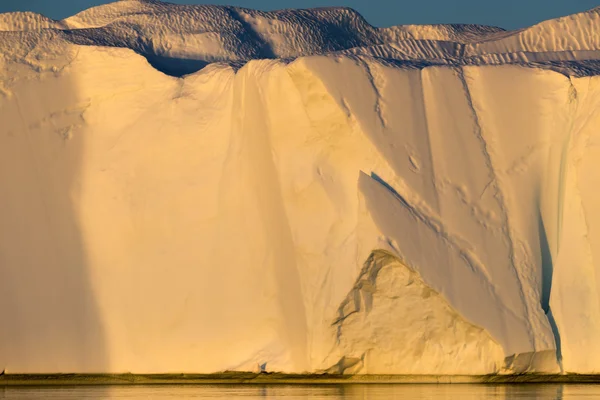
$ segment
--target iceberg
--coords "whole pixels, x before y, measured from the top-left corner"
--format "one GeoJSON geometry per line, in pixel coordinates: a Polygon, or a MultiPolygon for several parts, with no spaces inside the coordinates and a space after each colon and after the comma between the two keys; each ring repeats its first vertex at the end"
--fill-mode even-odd
{"type": "Polygon", "coordinates": [[[600,8],[512,31],[477,25],[423,25],[375,28],[349,7],[265,12],[235,7],[176,5],[153,0],[125,0],[89,9],[59,22],[34,13],[0,13],[0,316],[0,368],[10,373],[157,373],[251,371],[267,363],[269,371],[300,373],[477,375],[523,373],[600,373],[600,261],[600,212],[594,211],[600,199],[600,87],[600,8]]]}

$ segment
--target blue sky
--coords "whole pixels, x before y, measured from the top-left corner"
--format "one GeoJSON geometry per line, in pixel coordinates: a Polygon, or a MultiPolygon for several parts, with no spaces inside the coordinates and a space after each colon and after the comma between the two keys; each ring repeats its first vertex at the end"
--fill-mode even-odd
{"type": "MultiPolygon", "coordinates": [[[[600,5],[600,0],[223,0],[204,1],[200,0],[171,0],[170,2],[182,4],[211,4],[232,5],[265,10],[271,10],[285,8],[306,8],[324,6],[348,6],[357,10],[372,24],[378,26],[386,26],[402,24],[447,23],[475,23],[499,26],[509,29],[524,27],[548,19],[583,11],[600,5]]],[[[109,2],[105,0],[0,0],[0,12],[17,11],[35,11],[55,19],[59,19],[69,16],[89,7],[109,2]]]]}

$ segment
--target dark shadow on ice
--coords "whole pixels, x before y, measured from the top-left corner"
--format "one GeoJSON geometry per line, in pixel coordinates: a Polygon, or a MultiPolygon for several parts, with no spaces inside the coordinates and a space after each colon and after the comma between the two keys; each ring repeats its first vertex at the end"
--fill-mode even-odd
{"type": "Polygon", "coordinates": [[[388,190],[395,196],[400,199],[402,199],[402,196],[390,185],[382,178],[375,173],[371,172],[370,176],[376,181],[382,185],[388,190]]]}
{"type": "Polygon", "coordinates": [[[145,57],[151,66],[160,71],[168,75],[178,77],[197,72],[210,63],[204,60],[173,57],[156,54],[151,39],[142,35],[124,35],[119,24],[112,24],[106,27],[68,30],[61,31],[61,36],[66,39],[71,43],[83,46],[101,46],[123,48],[131,49],[141,56],[145,57]]]}
{"type": "Polygon", "coordinates": [[[554,318],[551,310],[547,313],[547,317],[551,327],[554,336],[556,348],[556,357],[558,362],[561,367],[561,371],[562,369],[562,357],[561,342],[560,333],[557,326],[556,322],[554,318]]]}
{"type": "MultiPolygon", "coordinates": [[[[83,184],[80,170],[83,160],[85,135],[83,114],[89,104],[78,92],[77,81],[67,72],[34,72],[25,65],[5,64],[5,68],[11,68],[11,96],[0,97],[0,205],[0,371],[5,368],[7,373],[40,373],[105,372],[109,367],[102,323],[98,311],[82,233],[80,229],[80,210],[77,206],[83,184]],[[35,79],[19,77],[34,74],[35,79]]],[[[49,62],[42,55],[41,62],[49,62]]],[[[0,83],[6,76],[0,74],[0,83]]]]}
{"type": "Polygon", "coordinates": [[[549,312],[549,303],[552,283],[553,269],[552,258],[544,224],[541,215],[538,218],[539,241],[542,263],[542,291],[541,306],[546,314],[549,312]]]}
{"type": "Polygon", "coordinates": [[[539,246],[540,244],[541,260],[542,263],[541,268],[542,281],[541,300],[541,306],[547,317],[553,333],[556,346],[556,357],[560,365],[562,359],[560,334],[559,332],[550,307],[550,298],[552,286],[553,270],[553,262],[545,227],[541,214],[538,214],[539,246]]]}
{"type": "Polygon", "coordinates": [[[175,58],[150,54],[142,54],[153,67],[167,75],[178,77],[194,73],[202,69],[209,64],[209,62],[193,59],[175,58]]]}

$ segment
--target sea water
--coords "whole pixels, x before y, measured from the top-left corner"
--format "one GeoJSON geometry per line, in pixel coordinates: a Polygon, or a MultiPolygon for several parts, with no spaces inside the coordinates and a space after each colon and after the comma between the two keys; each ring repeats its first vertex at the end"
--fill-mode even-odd
{"type": "Polygon", "coordinates": [[[503,384],[499,385],[461,384],[352,384],[330,385],[260,385],[245,384],[241,385],[165,385],[143,386],[82,386],[8,387],[0,388],[0,399],[26,399],[30,400],[45,399],[168,399],[238,399],[250,400],[257,399],[325,399],[329,400],[346,399],[459,399],[463,400],[498,399],[552,399],[556,400],[585,399],[600,399],[600,385],[568,384],[503,384]]]}

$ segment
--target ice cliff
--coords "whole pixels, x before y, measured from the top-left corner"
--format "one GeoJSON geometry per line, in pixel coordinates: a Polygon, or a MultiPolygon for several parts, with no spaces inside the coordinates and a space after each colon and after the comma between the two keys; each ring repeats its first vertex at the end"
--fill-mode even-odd
{"type": "Polygon", "coordinates": [[[343,8],[265,12],[231,7],[174,5],[151,0],[127,0],[93,8],[59,22],[31,13],[0,14],[0,364],[8,372],[209,372],[256,369],[259,363],[277,371],[391,374],[472,374],[537,372],[600,373],[600,212],[596,210],[600,197],[600,9],[552,20],[518,31],[471,25],[372,27],[354,10],[343,8]]]}

